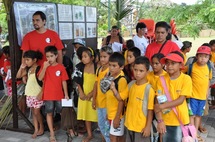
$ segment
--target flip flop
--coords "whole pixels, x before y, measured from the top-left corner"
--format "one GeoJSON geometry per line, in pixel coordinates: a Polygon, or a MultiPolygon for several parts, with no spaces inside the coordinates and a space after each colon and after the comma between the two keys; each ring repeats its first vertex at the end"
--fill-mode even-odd
{"type": "Polygon", "coordinates": [[[207,132],[207,129],[203,127],[202,127],[198,129],[199,131],[200,132],[204,134],[208,133],[207,132]]]}
{"type": "Polygon", "coordinates": [[[44,132],[40,134],[37,134],[37,136],[40,136],[44,135],[44,132]]]}
{"type": "Polygon", "coordinates": [[[50,136],[49,140],[51,141],[49,142],[57,142],[55,136],[50,136]]]}
{"type": "Polygon", "coordinates": [[[204,142],[204,139],[200,136],[198,134],[197,138],[198,142],[204,142]]]}

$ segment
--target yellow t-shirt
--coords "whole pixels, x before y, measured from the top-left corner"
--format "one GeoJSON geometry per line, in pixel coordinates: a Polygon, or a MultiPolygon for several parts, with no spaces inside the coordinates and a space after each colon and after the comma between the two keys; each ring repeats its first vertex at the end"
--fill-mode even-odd
{"type": "MultiPolygon", "coordinates": [[[[100,84],[101,78],[102,80],[109,71],[109,68],[108,68],[103,71],[102,72],[102,68],[101,67],[98,74],[97,72],[98,76],[96,77],[97,85],[97,91],[96,104],[97,108],[105,108],[106,106],[106,95],[102,93],[101,89],[100,88],[100,84]]],[[[98,70],[97,71],[98,73],[98,70]]]]}
{"type": "MultiPolygon", "coordinates": [[[[157,82],[159,80],[159,76],[155,75],[154,72],[155,71],[151,71],[147,76],[147,79],[151,85],[154,90],[156,90],[157,82]]],[[[163,70],[160,76],[164,76],[166,73],[167,72],[163,70]]]]}
{"type": "Polygon", "coordinates": [[[186,54],[185,54],[182,52],[181,52],[184,58],[184,65],[185,65],[187,61],[187,57],[186,54]]]}
{"type": "MultiPolygon", "coordinates": [[[[115,117],[117,112],[118,106],[118,101],[115,97],[112,90],[108,90],[106,93],[106,101],[107,115],[109,120],[113,120],[115,117]]],[[[118,82],[118,92],[121,98],[124,100],[128,97],[128,87],[126,79],[123,77],[121,77],[118,82]]],[[[124,74],[122,70],[121,73],[118,75],[124,76],[124,74]]],[[[116,79],[118,77],[117,75],[116,79]]]]}
{"type": "Polygon", "coordinates": [[[193,87],[193,92],[191,98],[193,98],[201,100],[206,100],[208,90],[209,86],[209,81],[212,77],[212,75],[211,71],[209,71],[207,64],[203,66],[200,66],[196,63],[194,63],[192,69],[191,75],[193,87]]]}
{"type": "Polygon", "coordinates": [[[128,51],[127,49],[124,53],[125,63],[126,66],[128,64],[127,59],[128,51]]]}
{"type": "Polygon", "coordinates": [[[214,64],[215,62],[215,52],[211,52],[211,59],[210,59],[214,64]]]}
{"type": "MultiPolygon", "coordinates": [[[[137,132],[141,132],[143,128],[145,128],[146,123],[146,119],[147,119],[142,110],[142,108],[144,96],[145,89],[147,84],[149,84],[149,82],[146,83],[141,85],[137,85],[136,83],[133,84],[129,90],[129,97],[127,106],[126,111],[125,125],[128,129],[129,130],[137,132]]],[[[152,88],[150,88],[149,95],[148,104],[148,108],[149,110],[153,110],[154,106],[154,102],[155,92],[152,88]]]]}
{"type": "MultiPolygon", "coordinates": [[[[166,83],[168,89],[170,94],[171,99],[174,100],[178,99],[181,95],[186,97],[190,97],[192,93],[192,82],[190,76],[186,75],[183,73],[181,73],[179,77],[177,79],[171,80],[169,75],[167,74],[164,76],[166,83]]],[[[176,106],[176,109],[178,113],[179,117],[183,124],[188,124],[189,122],[189,117],[187,103],[185,99],[184,102],[180,105],[176,106]]],[[[178,119],[173,110],[170,111],[170,112],[166,114],[162,114],[162,117],[164,121],[165,125],[170,126],[178,126],[180,125],[178,119]]],[[[160,90],[161,90],[162,94],[166,94],[165,93],[160,80],[159,79],[157,86],[157,91],[160,90]]]]}
{"type": "Polygon", "coordinates": [[[41,88],[37,82],[36,78],[35,73],[32,73],[28,75],[28,78],[27,83],[25,89],[25,95],[28,96],[36,96],[40,93],[42,88],[41,88]]]}

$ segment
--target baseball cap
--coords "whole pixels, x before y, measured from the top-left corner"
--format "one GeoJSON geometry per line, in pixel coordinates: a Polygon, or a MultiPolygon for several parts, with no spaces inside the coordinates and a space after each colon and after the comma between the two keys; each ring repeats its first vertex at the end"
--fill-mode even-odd
{"type": "Polygon", "coordinates": [[[165,64],[166,60],[168,59],[175,62],[183,63],[184,61],[182,57],[176,53],[169,53],[169,54],[165,56],[165,57],[160,60],[161,63],[164,64],[165,64]]]}
{"type": "Polygon", "coordinates": [[[207,46],[200,46],[197,51],[197,54],[201,53],[210,55],[211,53],[211,49],[207,46]]]}
{"type": "Polygon", "coordinates": [[[86,44],[84,40],[82,39],[75,39],[73,43],[74,44],[79,44],[85,46],[86,46],[86,44]]]}

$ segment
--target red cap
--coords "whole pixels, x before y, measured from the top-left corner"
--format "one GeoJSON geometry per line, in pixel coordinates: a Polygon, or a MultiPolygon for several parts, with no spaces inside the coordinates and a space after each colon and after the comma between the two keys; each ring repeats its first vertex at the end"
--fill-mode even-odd
{"type": "Polygon", "coordinates": [[[207,46],[200,46],[197,51],[197,54],[200,53],[206,54],[210,55],[211,53],[211,49],[207,46]]]}
{"type": "Polygon", "coordinates": [[[171,53],[169,54],[160,60],[161,63],[164,64],[165,64],[166,60],[168,59],[175,62],[183,63],[184,62],[183,58],[179,55],[175,53],[171,53]]]}

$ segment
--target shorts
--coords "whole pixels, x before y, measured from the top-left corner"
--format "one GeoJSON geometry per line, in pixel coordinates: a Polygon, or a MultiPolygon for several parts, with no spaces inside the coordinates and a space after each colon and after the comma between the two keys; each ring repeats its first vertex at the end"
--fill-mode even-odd
{"type": "Polygon", "coordinates": [[[37,96],[26,96],[26,103],[28,107],[33,108],[41,108],[43,104],[43,101],[41,100],[39,100],[35,97],[37,96]]]}
{"type": "Polygon", "coordinates": [[[164,142],[181,142],[182,140],[182,131],[180,126],[166,126],[166,133],[163,135],[162,140],[164,142]]]}
{"type": "Polygon", "coordinates": [[[56,113],[61,113],[62,108],[61,101],[44,101],[45,105],[45,113],[54,113],[52,112],[56,111],[56,113]]]}
{"type": "Polygon", "coordinates": [[[203,116],[206,102],[206,100],[200,100],[192,98],[190,98],[189,101],[188,105],[189,111],[189,115],[202,116],[203,116]]]}
{"type": "Polygon", "coordinates": [[[126,131],[125,129],[126,133],[125,132],[126,136],[126,142],[151,142],[151,140],[150,136],[148,137],[143,137],[142,133],[132,131],[128,130],[125,126],[126,131]]]}

